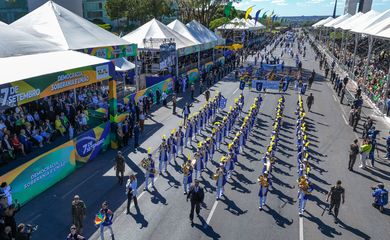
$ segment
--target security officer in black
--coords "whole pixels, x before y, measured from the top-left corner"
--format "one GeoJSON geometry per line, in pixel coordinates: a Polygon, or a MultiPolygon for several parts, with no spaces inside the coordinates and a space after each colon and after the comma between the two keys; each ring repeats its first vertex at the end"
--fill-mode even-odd
{"type": "Polygon", "coordinates": [[[191,186],[189,192],[187,196],[187,202],[189,198],[190,200],[191,204],[190,219],[192,225],[193,223],[194,213],[195,207],[196,209],[196,213],[199,218],[200,210],[200,204],[203,202],[204,198],[204,194],[203,187],[202,189],[199,185],[199,181],[197,180],[195,180],[195,184],[191,186]]]}

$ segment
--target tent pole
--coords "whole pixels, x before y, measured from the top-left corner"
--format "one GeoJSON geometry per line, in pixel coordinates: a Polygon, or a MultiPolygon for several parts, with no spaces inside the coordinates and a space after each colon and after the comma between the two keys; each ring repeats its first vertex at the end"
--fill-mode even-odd
{"type": "Polygon", "coordinates": [[[353,80],[355,80],[355,72],[354,70],[356,62],[356,56],[358,41],[358,35],[356,32],[355,37],[355,44],[354,48],[353,61],[352,67],[351,71],[352,71],[353,80]]]}
{"type": "Polygon", "coordinates": [[[201,64],[200,61],[201,60],[200,57],[200,52],[199,50],[197,55],[198,59],[198,70],[200,71],[201,64]]]}
{"type": "Polygon", "coordinates": [[[387,90],[390,90],[390,62],[389,64],[389,68],[387,78],[387,90]]]}
{"type": "Polygon", "coordinates": [[[121,97],[125,97],[125,93],[126,83],[125,84],[127,72],[125,72],[122,74],[123,82],[123,96],[121,97]]]}
{"type": "Polygon", "coordinates": [[[336,37],[336,32],[338,31],[334,30],[333,33],[334,33],[333,40],[332,53],[334,57],[335,55],[335,51],[336,37]]]}
{"type": "Polygon", "coordinates": [[[179,58],[178,51],[176,51],[176,81],[180,80],[179,79],[179,64],[178,66],[179,58]]]}
{"type": "Polygon", "coordinates": [[[72,89],[74,90],[74,104],[77,105],[77,93],[76,88],[72,89]]]}
{"type": "Polygon", "coordinates": [[[343,52],[344,50],[343,56],[344,54],[344,61],[346,61],[346,57],[347,47],[348,37],[348,33],[349,32],[345,31],[346,36],[345,37],[345,42],[343,52]]]}
{"type": "Polygon", "coordinates": [[[139,90],[139,79],[138,64],[138,57],[136,54],[135,59],[135,76],[136,92],[140,91],[139,90]]]}
{"type": "MultiPolygon", "coordinates": [[[[343,30],[342,31],[342,39],[340,47],[340,54],[341,52],[342,53],[344,45],[344,38],[345,38],[344,34],[345,34],[343,30]]],[[[341,60],[344,61],[344,59],[341,59],[341,57],[344,55],[341,54],[341,56],[339,56],[341,60]]]]}
{"type": "Polygon", "coordinates": [[[368,74],[368,68],[370,64],[372,53],[372,48],[374,41],[374,39],[370,34],[369,39],[369,46],[367,59],[367,63],[365,67],[364,78],[364,82],[368,81],[367,80],[368,74]]]}

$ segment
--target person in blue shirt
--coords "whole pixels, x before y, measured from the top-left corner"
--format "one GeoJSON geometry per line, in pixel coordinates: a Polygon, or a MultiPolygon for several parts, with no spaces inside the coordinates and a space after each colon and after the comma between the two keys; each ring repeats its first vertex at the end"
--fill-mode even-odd
{"type": "Polygon", "coordinates": [[[382,213],[384,209],[384,206],[388,204],[388,191],[384,188],[384,184],[383,183],[379,183],[378,185],[374,190],[372,194],[372,195],[374,198],[374,203],[372,204],[374,208],[379,208],[379,209],[382,213]]]}
{"type": "Polygon", "coordinates": [[[390,132],[389,130],[389,135],[386,139],[386,148],[387,152],[385,158],[385,159],[389,160],[390,158],[390,132]]]}

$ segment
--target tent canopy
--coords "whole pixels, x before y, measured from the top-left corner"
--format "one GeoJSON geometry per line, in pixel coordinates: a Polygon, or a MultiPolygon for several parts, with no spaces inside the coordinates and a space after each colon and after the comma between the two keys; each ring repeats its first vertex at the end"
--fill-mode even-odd
{"type": "Polygon", "coordinates": [[[326,23],[322,26],[327,27],[333,27],[333,26],[338,24],[346,20],[352,16],[353,15],[347,14],[343,15],[342,15],[332,20],[327,23],[326,23]]]}
{"type": "Polygon", "coordinates": [[[351,29],[351,31],[358,33],[366,33],[366,29],[368,29],[373,26],[381,22],[382,21],[387,19],[390,18],[390,9],[388,10],[383,12],[372,16],[364,21],[361,21],[360,24],[351,29]]]}
{"type": "Polygon", "coordinates": [[[315,27],[320,27],[329,22],[335,19],[332,17],[328,17],[328,18],[321,20],[312,26],[315,27]]]}
{"type": "Polygon", "coordinates": [[[130,44],[128,42],[75,14],[61,6],[49,0],[48,2],[11,24],[11,26],[47,41],[51,42],[65,50],[74,50],[98,47],[125,45],[130,44]]]}
{"type": "Polygon", "coordinates": [[[118,58],[113,60],[115,66],[115,70],[119,72],[126,72],[130,70],[135,69],[135,64],[134,64],[130,62],[125,58],[121,57],[123,58],[118,58]]]}
{"type": "Polygon", "coordinates": [[[345,30],[349,30],[353,28],[362,24],[378,14],[378,12],[372,10],[364,14],[357,18],[353,21],[343,24],[343,29],[345,30]]]}
{"type": "Polygon", "coordinates": [[[176,44],[176,49],[185,48],[191,46],[198,45],[194,42],[168,27],[156,19],[152,19],[152,20],[146,23],[135,30],[122,37],[125,40],[137,44],[138,48],[151,49],[159,49],[161,44],[165,41],[173,40],[176,44]],[[150,43],[145,45],[145,41],[151,39],[156,39],[156,44],[150,43]],[[162,42],[158,42],[158,40],[162,42]]]}
{"type": "MultiPolygon", "coordinates": [[[[0,58],[3,58],[17,56],[34,54],[41,53],[57,51],[61,51],[61,48],[54,45],[29,34],[13,28],[6,24],[0,24],[0,58]]],[[[6,68],[0,68],[3,69],[8,69],[6,68]]]]}
{"type": "Polygon", "coordinates": [[[176,19],[169,24],[167,26],[171,29],[179,33],[188,39],[195,43],[200,44],[201,44],[192,34],[188,29],[186,25],[180,21],[176,19]]]}
{"type": "Polygon", "coordinates": [[[357,13],[351,17],[340,23],[333,26],[333,28],[337,29],[340,28],[344,30],[343,27],[350,23],[354,21],[363,15],[365,15],[361,12],[359,12],[357,13]]]}
{"type": "Polygon", "coordinates": [[[5,84],[40,76],[53,73],[89,66],[103,63],[107,63],[110,61],[74,51],[56,51],[58,52],[53,52],[12,57],[4,58],[0,58],[0,75],[0,84],[5,84]]]}
{"type": "Polygon", "coordinates": [[[256,23],[254,19],[250,19],[247,21],[255,27],[255,28],[260,29],[265,29],[266,27],[258,21],[256,23]]]}
{"type": "Polygon", "coordinates": [[[372,34],[373,36],[386,39],[390,40],[390,26],[388,26],[387,29],[386,29],[374,34],[372,34]]]}
{"type": "Polygon", "coordinates": [[[203,25],[195,20],[192,20],[192,21],[186,24],[186,25],[188,29],[192,34],[199,42],[204,43],[216,42],[221,40],[222,39],[213,32],[203,25]]]}
{"type": "Polygon", "coordinates": [[[364,30],[364,33],[367,34],[377,37],[388,39],[390,39],[390,18],[386,18],[378,23],[364,30]]]}

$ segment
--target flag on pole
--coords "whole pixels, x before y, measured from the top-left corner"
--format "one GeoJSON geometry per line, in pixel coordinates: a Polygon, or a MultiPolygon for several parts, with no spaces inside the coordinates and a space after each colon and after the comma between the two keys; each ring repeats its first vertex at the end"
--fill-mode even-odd
{"type": "Polygon", "coordinates": [[[267,18],[267,14],[265,14],[269,11],[265,11],[267,12],[264,12],[262,16],[262,20],[265,20],[267,18]]]}
{"type": "Polygon", "coordinates": [[[252,11],[253,10],[253,6],[252,6],[248,8],[245,14],[245,20],[247,21],[249,15],[252,11]]]}
{"type": "Polygon", "coordinates": [[[224,13],[226,17],[229,17],[231,13],[231,10],[233,2],[228,2],[225,7],[224,9],[224,13]]]}
{"type": "Polygon", "coordinates": [[[258,20],[259,16],[259,15],[262,9],[261,9],[257,11],[255,17],[255,26],[258,20]]]}

